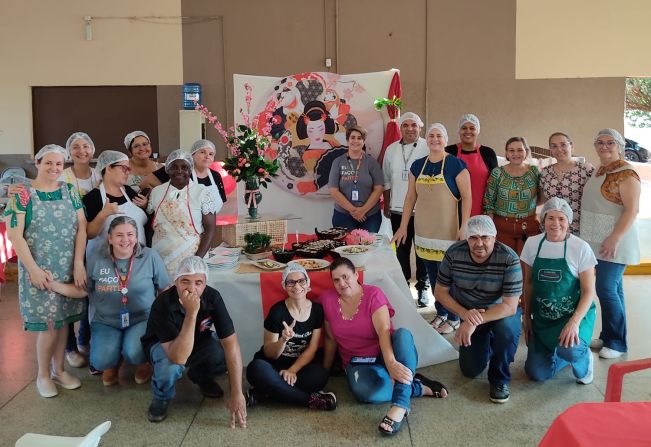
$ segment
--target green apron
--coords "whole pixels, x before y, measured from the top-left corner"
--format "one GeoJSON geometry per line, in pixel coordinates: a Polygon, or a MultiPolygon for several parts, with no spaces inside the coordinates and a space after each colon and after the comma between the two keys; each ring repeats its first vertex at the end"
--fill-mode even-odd
{"type": "MultiPolygon", "coordinates": [[[[532,306],[533,332],[537,342],[535,346],[543,346],[550,351],[554,351],[558,345],[560,333],[575,311],[581,296],[580,280],[572,274],[566,259],[567,238],[564,243],[563,258],[553,259],[540,258],[539,253],[547,237],[543,237],[539,245],[532,268],[533,291],[532,306]]],[[[594,301],[581,322],[579,328],[579,338],[589,344],[595,322],[596,308],[594,301]]]]}

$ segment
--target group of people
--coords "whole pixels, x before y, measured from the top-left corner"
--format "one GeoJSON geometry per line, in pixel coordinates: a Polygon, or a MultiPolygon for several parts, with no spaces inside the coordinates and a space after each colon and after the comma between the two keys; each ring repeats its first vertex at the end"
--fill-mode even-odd
{"type": "MultiPolygon", "coordinates": [[[[145,132],[135,131],[125,137],[126,152],[102,151],[94,169],[89,166],[95,150],[91,137],[78,131],[69,138],[65,148],[48,144],[36,154],[37,177],[28,185],[11,187],[12,198],[5,213],[9,235],[19,259],[19,299],[25,330],[37,331],[38,391],[44,397],[57,396],[57,386],[76,390],[82,382],[64,370],[64,357],[73,367],[83,366],[89,350],[91,372],[101,373],[104,385],[115,385],[122,362],[136,365],[135,383],[151,382],[153,397],[147,417],[153,422],[164,420],[178,380],[186,369],[205,397],[222,397],[223,391],[214,378],[229,371],[231,426],[246,426],[246,408],[269,399],[322,410],[336,409],[335,394],[324,390],[337,354],[353,395],[362,402],[391,402],[391,406],[377,428],[385,435],[397,434],[413,397],[447,397],[445,385],[416,373],[418,355],[410,331],[392,326],[393,307],[380,288],[360,283],[354,265],[346,258],[337,259],[329,266],[334,287],[313,302],[307,299],[311,279],[303,268],[293,263],[281,275],[287,297],[272,307],[265,320],[263,345],[247,368],[248,392],[242,390],[242,360],[234,326],[219,292],[207,285],[207,266],[203,259],[214,237],[215,216],[226,199],[220,176],[209,168],[215,157],[215,145],[199,139],[189,152],[174,150],[162,166],[151,160],[151,143],[145,132]],[[78,339],[70,324],[81,321],[78,339]]],[[[458,125],[460,142],[449,146],[446,127],[433,123],[421,139],[422,121],[415,113],[404,113],[400,119],[402,139],[387,148],[382,167],[365,150],[366,130],[356,126],[347,129],[348,151],[333,161],[328,185],[335,202],[333,225],[378,231],[383,214],[391,219],[399,262],[409,282],[411,245],[415,245],[418,302],[427,306],[427,291],[431,283],[438,313],[431,324],[440,334],[455,332],[462,374],[474,378],[488,366],[489,398],[498,404],[509,400],[510,369],[522,330],[529,348],[525,368],[531,380],[547,380],[569,363],[579,383],[592,383],[593,359],[589,347],[598,348],[602,358],[616,358],[627,351],[622,277],[625,266],[640,261],[634,223],[640,195],[640,180],[632,166],[623,160],[624,140],[616,130],[604,129],[593,140],[601,164],[596,168],[572,158],[572,141],[566,133],[552,133],[548,144],[557,162],[541,171],[527,162],[531,154],[524,137],[511,137],[505,145],[506,165],[498,166],[495,151],[477,142],[481,124],[475,115],[462,115],[458,125]],[[591,340],[595,317],[594,295],[600,299],[603,325],[599,338],[591,340]]]]}

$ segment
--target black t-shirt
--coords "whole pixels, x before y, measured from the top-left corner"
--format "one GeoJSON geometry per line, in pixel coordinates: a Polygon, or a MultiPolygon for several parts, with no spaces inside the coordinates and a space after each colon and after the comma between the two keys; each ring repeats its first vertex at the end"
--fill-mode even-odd
{"type": "MultiPolygon", "coordinates": [[[[103,207],[101,195],[99,188],[94,188],[83,197],[82,201],[85,207],[86,213],[86,217],[89,222],[95,219],[103,207]]],[[[119,205],[126,203],[126,199],[123,195],[117,197],[107,194],[107,200],[112,203],[116,203],[119,205]]],[[[125,192],[131,201],[137,194],[130,186],[124,186],[125,192]]]]}
{"type": "MultiPolygon", "coordinates": [[[[289,366],[294,363],[297,359],[309,345],[314,330],[322,328],[324,319],[323,308],[321,304],[313,302],[310,315],[306,321],[302,322],[297,321],[294,327],[295,336],[288,340],[282,353],[277,360],[272,360],[273,363],[277,363],[289,366]]],[[[280,336],[284,328],[283,321],[289,326],[294,319],[287,308],[284,300],[277,303],[271,308],[267,317],[264,322],[264,327],[267,331],[278,334],[280,336]]],[[[265,358],[263,348],[256,354],[256,358],[265,358]]]]}
{"type": "MultiPolygon", "coordinates": [[[[180,304],[176,286],[174,286],[158,296],[154,302],[151,309],[145,335],[141,339],[146,355],[149,356],[151,347],[157,342],[164,343],[172,341],[178,337],[185,317],[185,312],[180,304]]],[[[201,297],[200,308],[197,315],[194,336],[193,353],[212,336],[211,328],[214,324],[216,335],[221,339],[227,338],[235,332],[233,323],[221,296],[218,291],[207,285],[201,297]]]]}
{"type": "MultiPolygon", "coordinates": [[[[221,198],[223,203],[226,203],[227,200],[222,178],[219,173],[209,168],[209,174],[214,180],[219,192],[221,198]]],[[[165,172],[165,168],[163,167],[154,171],[153,174],[161,183],[167,183],[170,179],[169,175],[165,172]]],[[[208,187],[212,185],[210,178],[207,176],[203,178],[197,178],[198,183],[208,187]]]]}

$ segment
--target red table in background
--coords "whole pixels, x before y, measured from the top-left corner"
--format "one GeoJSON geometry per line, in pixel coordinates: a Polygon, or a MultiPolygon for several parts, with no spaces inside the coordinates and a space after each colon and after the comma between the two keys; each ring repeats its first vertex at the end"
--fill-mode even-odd
{"type": "Polygon", "coordinates": [[[5,278],[4,269],[5,265],[8,261],[16,256],[16,254],[11,243],[7,237],[6,226],[4,222],[0,220],[0,282],[5,283],[5,278]]]}
{"type": "Polygon", "coordinates": [[[582,403],[574,405],[558,416],[554,421],[541,441],[538,447],[572,447],[576,446],[595,447],[646,447],[651,446],[651,402],[604,402],[602,403],[582,403]]]}

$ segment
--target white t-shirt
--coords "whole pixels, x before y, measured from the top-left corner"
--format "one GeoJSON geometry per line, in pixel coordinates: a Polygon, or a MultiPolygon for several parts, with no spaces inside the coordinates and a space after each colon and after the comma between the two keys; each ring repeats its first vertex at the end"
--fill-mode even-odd
{"type": "MultiPolygon", "coordinates": [[[[578,278],[580,273],[592,268],[597,265],[597,260],[589,244],[576,236],[570,235],[567,242],[566,258],[570,269],[573,275],[578,278]]],[[[536,257],[536,253],[541,240],[545,235],[544,233],[535,236],[529,237],[525,243],[520,257],[523,262],[529,266],[532,267],[536,257]]],[[[539,255],[540,258],[551,259],[563,258],[564,245],[565,241],[557,242],[551,242],[547,240],[542,245],[539,255]]]]}
{"type": "Polygon", "coordinates": [[[429,154],[429,149],[424,138],[418,138],[417,143],[402,145],[400,141],[395,142],[388,146],[385,152],[382,169],[383,169],[385,190],[391,190],[390,210],[394,212],[402,213],[404,201],[408,190],[408,174],[412,164],[416,160],[425,157],[429,154]],[[403,180],[403,172],[407,172],[407,179],[403,180]]]}
{"type": "Polygon", "coordinates": [[[91,168],[91,176],[86,179],[79,179],[75,176],[73,171],[70,166],[62,171],[62,173],[57,180],[65,182],[71,184],[77,188],[79,193],[82,198],[89,192],[93,189],[97,187],[101,181],[101,177],[94,168],[91,168]]]}

